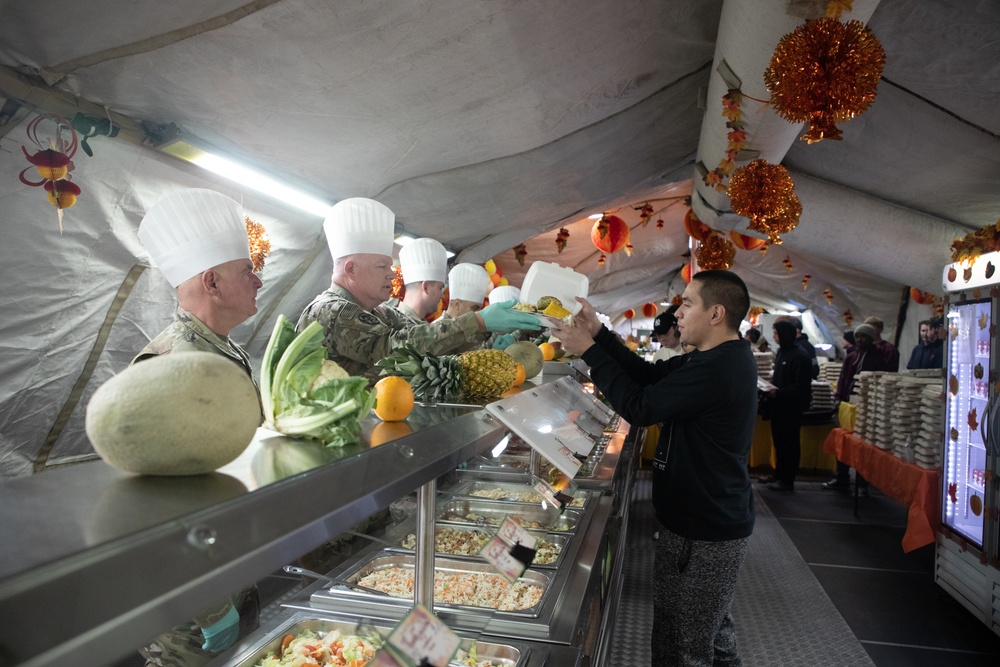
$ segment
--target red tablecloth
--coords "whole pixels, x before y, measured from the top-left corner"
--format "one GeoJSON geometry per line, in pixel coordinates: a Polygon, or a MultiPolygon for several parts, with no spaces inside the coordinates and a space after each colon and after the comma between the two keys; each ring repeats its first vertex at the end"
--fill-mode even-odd
{"type": "Polygon", "coordinates": [[[887,451],[877,448],[843,429],[837,428],[831,431],[823,446],[825,452],[835,455],[837,459],[851,466],[869,482],[887,495],[908,508],[907,528],[902,541],[903,551],[909,552],[935,541],[935,535],[940,523],[940,471],[924,469],[914,464],[905,462],[887,451]]]}

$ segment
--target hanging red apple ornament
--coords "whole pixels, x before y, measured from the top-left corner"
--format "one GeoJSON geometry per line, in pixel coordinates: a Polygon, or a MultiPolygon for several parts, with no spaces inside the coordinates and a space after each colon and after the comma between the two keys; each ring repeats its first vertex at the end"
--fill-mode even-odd
{"type": "Polygon", "coordinates": [[[630,236],[630,230],[627,224],[619,216],[605,215],[594,224],[591,233],[592,242],[596,248],[602,252],[598,261],[599,265],[603,265],[607,256],[623,249],[629,244],[630,236]]]}

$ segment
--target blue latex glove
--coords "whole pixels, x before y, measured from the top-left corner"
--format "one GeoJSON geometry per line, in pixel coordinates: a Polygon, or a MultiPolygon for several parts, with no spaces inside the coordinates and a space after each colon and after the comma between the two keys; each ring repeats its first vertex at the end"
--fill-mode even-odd
{"type": "Polygon", "coordinates": [[[498,350],[504,350],[515,342],[515,335],[512,333],[498,335],[492,344],[492,348],[498,350]]]}
{"type": "Polygon", "coordinates": [[[505,302],[490,305],[479,312],[482,317],[488,331],[492,332],[503,331],[508,331],[516,329],[540,330],[541,326],[535,316],[520,311],[511,310],[518,300],[510,300],[505,302]]]}
{"type": "Polygon", "coordinates": [[[221,620],[209,626],[201,629],[205,640],[201,648],[213,653],[220,653],[235,644],[239,636],[240,626],[239,628],[240,617],[234,606],[230,606],[229,610],[221,620]]]}

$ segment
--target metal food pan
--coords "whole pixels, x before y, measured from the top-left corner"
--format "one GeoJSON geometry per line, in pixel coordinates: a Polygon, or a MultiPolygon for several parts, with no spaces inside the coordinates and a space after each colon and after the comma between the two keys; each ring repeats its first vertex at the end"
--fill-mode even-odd
{"type": "MultiPolygon", "coordinates": [[[[543,539],[559,547],[560,551],[552,563],[533,563],[531,567],[548,568],[558,568],[562,563],[571,536],[565,534],[547,533],[543,531],[532,530],[528,532],[538,539],[543,539]]],[[[491,535],[493,530],[487,531],[480,527],[467,524],[460,524],[436,523],[435,530],[442,528],[463,532],[486,532],[491,535]]],[[[436,556],[465,560],[483,561],[480,555],[466,555],[437,551],[436,556]]],[[[415,531],[406,531],[406,535],[400,532],[399,547],[388,547],[393,550],[402,550],[412,554],[412,549],[403,548],[402,543],[410,533],[414,535],[415,531]]]]}
{"type": "MultiPolygon", "coordinates": [[[[492,613],[509,616],[537,618],[546,597],[550,582],[550,575],[541,571],[528,569],[517,582],[539,586],[542,590],[542,594],[537,604],[525,609],[513,610],[502,610],[469,604],[435,602],[435,608],[447,609],[472,610],[481,613],[483,609],[490,609],[492,613]]],[[[378,552],[368,559],[355,564],[342,574],[341,578],[351,583],[358,583],[367,575],[392,568],[401,568],[413,571],[415,556],[411,554],[394,554],[390,552],[378,552]]],[[[502,578],[490,563],[446,558],[435,558],[435,574],[480,574],[493,575],[502,578]]],[[[384,601],[390,599],[406,604],[411,604],[413,599],[393,598],[335,585],[328,591],[337,595],[356,599],[384,601]]]]}
{"type": "MultiPolygon", "coordinates": [[[[442,493],[464,497],[479,498],[484,500],[511,503],[533,505],[539,505],[541,501],[525,501],[517,499],[520,494],[531,493],[538,495],[531,484],[505,483],[477,480],[462,480],[448,488],[442,490],[442,493]],[[506,497],[500,498],[490,498],[474,495],[479,491],[494,491],[494,489],[504,493],[506,497]]],[[[586,507],[590,497],[590,493],[586,491],[577,491],[573,496],[583,502],[581,505],[570,505],[574,509],[582,509],[586,507]]]]}
{"type": "Polygon", "coordinates": [[[437,505],[437,521],[449,523],[458,523],[464,525],[477,524],[499,526],[505,516],[518,517],[526,528],[562,533],[575,533],[583,516],[581,512],[566,509],[561,515],[554,507],[544,508],[540,506],[465,498],[453,498],[437,505]],[[471,514],[481,517],[479,521],[466,518],[471,514]],[[528,525],[524,522],[537,522],[537,525],[528,525]]]}
{"type": "MultiPolygon", "coordinates": [[[[307,630],[321,637],[333,631],[339,631],[343,634],[359,634],[359,629],[355,622],[314,616],[305,611],[295,615],[249,649],[249,655],[239,656],[237,662],[227,663],[232,667],[253,667],[270,654],[279,655],[283,637],[290,634],[296,636],[307,630]]],[[[527,651],[512,645],[463,639],[461,648],[467,651],[475,644],[479,660],[490,660],[499,667],[519,667],[525,662],[527,651]]],[[[384,638],[392,629],[392,625],[365,625],[360,631],[367,632],[373,629],[384,638]]]]}

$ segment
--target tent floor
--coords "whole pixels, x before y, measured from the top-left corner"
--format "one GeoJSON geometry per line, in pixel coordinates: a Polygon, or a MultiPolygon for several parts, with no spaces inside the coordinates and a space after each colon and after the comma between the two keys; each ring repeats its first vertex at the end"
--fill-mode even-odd
{"type": "MultiPolygon", "coordinates": [[[[800,478],[792,495],[755,487],[757,522],[732,608],[745,666],[841,665],[982,667],[1000,665],[1000,639],[933,582],[933,544],[906,555],[900,545],[906,522],[906,510],[873,488],[868,498],[862,498],[858,519],[853,516],[853,496],[819,488],[824,478],[800,478]]],[[[649,473],[642,470],[634,491],[622,602],[611,643],[611,664],[638,667],[650,664],[649,640],[652,620],[652,601],[648,581],[652,571],[652,535],[659,527],[649,502],[651,487],[649,473]]]]}

